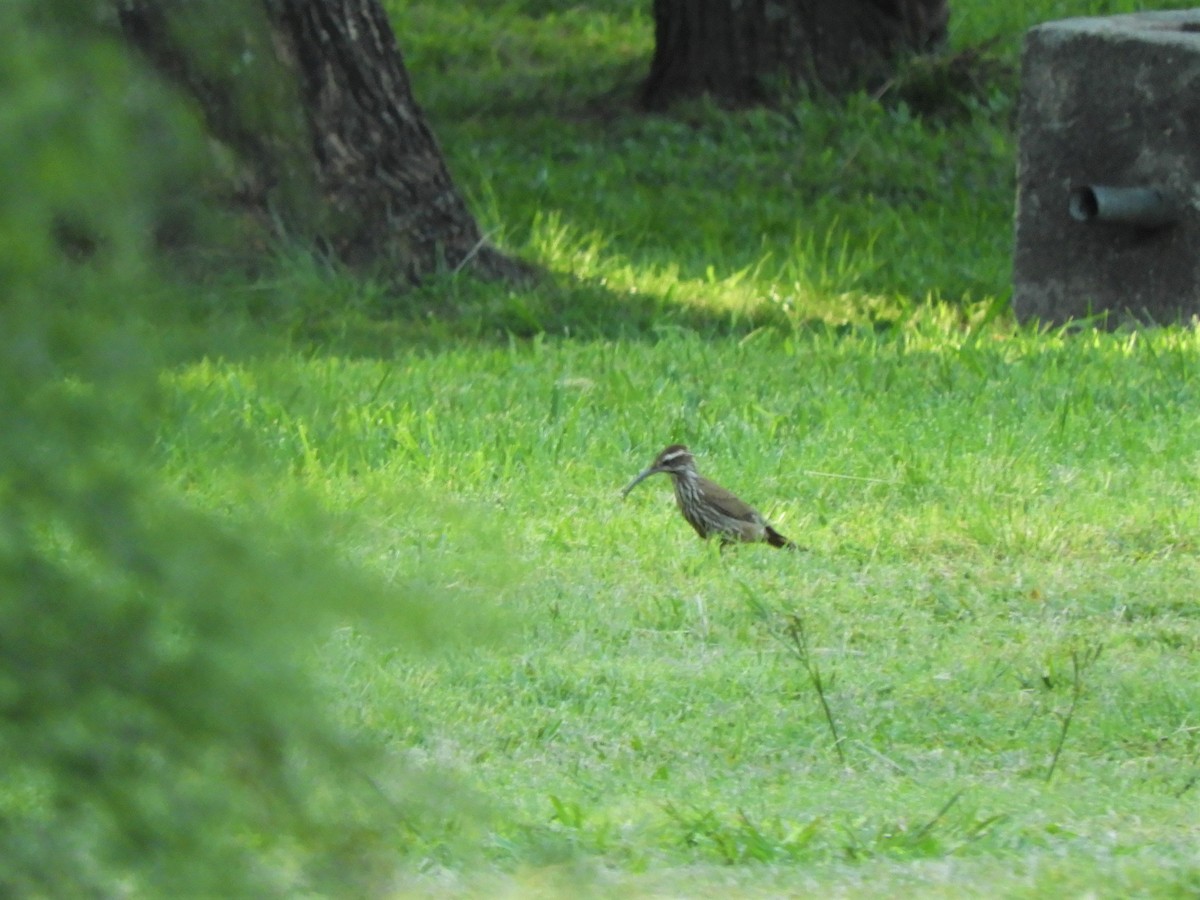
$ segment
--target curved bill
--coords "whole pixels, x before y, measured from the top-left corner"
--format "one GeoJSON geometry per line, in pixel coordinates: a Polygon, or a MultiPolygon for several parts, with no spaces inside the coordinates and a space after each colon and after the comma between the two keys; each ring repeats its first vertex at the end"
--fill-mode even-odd
{"type": "Polygon", "coordinates": [[[661,471],[652,465],[641,472],[627,485],[622,489],[621,494],[624,498],[635,486],[648,477],[661,471]]]}

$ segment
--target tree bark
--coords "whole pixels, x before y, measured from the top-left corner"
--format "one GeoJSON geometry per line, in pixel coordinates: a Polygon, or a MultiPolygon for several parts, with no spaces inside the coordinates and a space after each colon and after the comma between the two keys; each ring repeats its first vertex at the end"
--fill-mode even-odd
{"type": "Polygon", "coordinates": [[[654,0],[655,52],[649,75],[642,88],[642,103],[649,108],[661,108],[679,99],[706,94],[735,105],[766,99],[779,82],[803,83],[839,93],[886,79],[900,55],[933,49],[945,39],[949,0],[654,0]]]}
{"type": "Polygon", "coordinates": [[[197,100],[210,133],[231,149],[239,167],[240,193],[291,238],[299,238],[350,267],[384,267],[411,284],[434,272],[469,268],[487,277],[521,277],[532,269],[490,248],[453,182],[436,141],[414,96],[398,45],[379,0],[259,0],[255,3],[199,0],[181,4],[160,0],[118,0],[119,22],[127,39],[197,100]]]}

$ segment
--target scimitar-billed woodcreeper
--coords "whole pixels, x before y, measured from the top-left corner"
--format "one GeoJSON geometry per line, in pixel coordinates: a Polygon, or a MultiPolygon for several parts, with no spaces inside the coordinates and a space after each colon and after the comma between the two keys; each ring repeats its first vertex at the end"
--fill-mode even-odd
{"type": "Polygon", "coordinates": [[[672,444],[660,452],[651,465],[638,474],[622,491],[623,498],[639,483],[656,473],[670,474],[678,507],[686,520],[703,539],[716,535],[723,545],[740,542],[765,542],[776,548],[801,549],[773,528],[758,511],[729,491],[700,475],[691,452],[684,445],[672,444]]]}

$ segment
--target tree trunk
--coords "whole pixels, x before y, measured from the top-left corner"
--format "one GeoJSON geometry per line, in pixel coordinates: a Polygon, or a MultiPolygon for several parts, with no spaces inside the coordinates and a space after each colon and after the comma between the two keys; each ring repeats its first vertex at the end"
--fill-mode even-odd
{"type": "Polygon", "coordinates": [[[420,107],[416,104],[397,43],[378,0],[193,0],[185,5],[161,0],[118,0],[119,21],[126,38],[197,100],[210,132],[231,150],[238,163],[241,194],[291,238],[300,238],[352,268],[381,265],[411,284],[436,271],[468,267],[487,277],[520,277],[532,270],[489,247],[455,186],[420,107]]]}
{"type": "Polygon", "coordinates": [[[838,92],[885,80],[899,55],[932,49],[945,39],[949,0],[653,0],[656,45],[650,73],[642,88],[642,103],[649,108],[661,108],[675,100],[704,94],[735,104],[760,101],[770,95],[773,82],[805,83],[838,92]]]}

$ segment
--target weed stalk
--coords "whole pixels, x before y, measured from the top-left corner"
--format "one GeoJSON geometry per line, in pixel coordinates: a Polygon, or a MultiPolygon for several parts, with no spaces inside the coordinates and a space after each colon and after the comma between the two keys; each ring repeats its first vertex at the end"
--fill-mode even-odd
{"type": "Polygon", "coordinates": [[[1048,784],[1053,777],[1072,721],[1084,688],[1083,674],[1100,657],[1102,645],[1096,644],[1083,651],[1073,650],[1071,655],[1073,676],[1071,701],[1066,712],[1062,717],[1060,732],[1044,781],[1048,784]]]}
{"type": "Polygon", "coordinates": [[[791,641],[791,646],[805,669],[820,701],[840,763],[844,766],[846,761],[842,743],[825,691],[820,669],[812,658],[809,648],[802,618],[799,614],[794,612],[787,615],[787,633],[791,641]]]}

